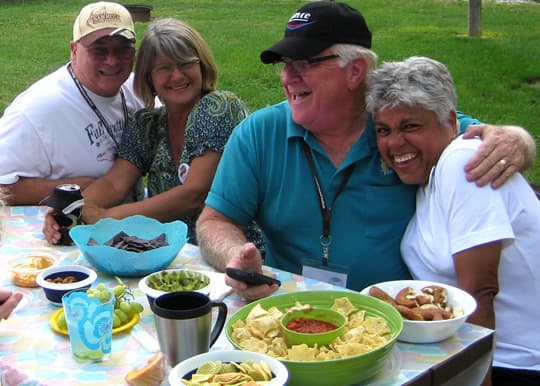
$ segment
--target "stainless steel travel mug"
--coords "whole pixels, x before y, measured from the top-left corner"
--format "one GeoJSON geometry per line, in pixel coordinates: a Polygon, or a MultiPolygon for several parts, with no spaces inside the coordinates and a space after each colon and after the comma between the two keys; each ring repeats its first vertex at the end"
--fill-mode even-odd
{"type": "Polygon", "coordinates": [[[171,367],[185,359],[208,351],[218,338],[224,326],[227,314],[227,306],[222,302],[214,302],[207,295],[193,291],[180,291],[163,294],[150,303],[154,315],[160,348],[171,367]],[[218,308],[217,320],[212,328],[212,308],[218,308]]]}

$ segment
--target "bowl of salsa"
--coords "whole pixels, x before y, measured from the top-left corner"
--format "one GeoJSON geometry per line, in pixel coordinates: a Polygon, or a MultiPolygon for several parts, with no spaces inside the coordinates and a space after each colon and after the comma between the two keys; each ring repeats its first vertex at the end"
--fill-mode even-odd
{"type": "Polygon", "coordinates": [[[346,317],[340,312],[327,308],[322,308],[315,307],[306,309],[292,310],[286,313],[281,320],[281,324],[286,340],[288,346],[301,344],[305,344],[312,348],[316,344],[319,346],[329,344],[339,337],[343,334],[346,321],[346,317]]]}

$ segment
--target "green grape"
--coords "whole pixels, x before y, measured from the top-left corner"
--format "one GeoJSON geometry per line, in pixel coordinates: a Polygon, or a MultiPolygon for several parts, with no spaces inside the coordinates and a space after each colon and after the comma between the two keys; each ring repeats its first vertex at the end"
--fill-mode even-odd
{"type": "Polygon", "coordinates": [[[126,286],[124,285],[115,285],[117,286],[113,287],[113,291],[114,295],[118,298],[122,296],[125,292],[126,290],[126,286]]]}
{"type": "Polygon", "coordinates": [[[109,291],[105,290],[101,290],[96,294],[96,298],[102,302],[102,303],[106,303],[107,302],[111,299],[111,295],[109,291]]]}
{"type": "Polygon", "coordinates": [[[144,311],[144,308],[141,304],[134,301],[134,297],[129,288],[119,277],[116,277],[118,284],[110,289],[103,283],[98,284],[94,289],[88,290],[93,292],[93,296],[103,301],[108,301],[114,295],[114,305],[113,328],[117,328],[127,323],[136,315],[144,311]]]}
{"type": "Polygon", "coordinates": [[[140,303],[136,302],[131,302],[132,309],[137,313],[142,313],[144,311],[144,307],[140,303]]]}
{"type": "MultiPolygon", "coordinates": [[[[89,297],[95,298],[104,303],[108,302],[113,297],[114,303],[113,328],[117,328],[129,322],[135,315],[144,312],[144,307],[139,303],[134,300],[135,298],[130,289],[120,278],[116,277],[118,284],[111,288],[107,287],[106,283],[100,283],[95,287],[90,288],[86,291],[89,297]]],[[[60,318],[57,323],[61,323],[60,318]]],[[[65,318],[63,322],[65,324],[65,318]]]]}
{"type": "Polygon", "coordinates": [[[111,298],[111,294],[105,285],[105,284],[101,283],[95,288],[89,288],[86,292],[89,298],[95,298],[99,300],[100,302],[104,303],[108,302],[111,298]]]}
{"type": "Polygon", "coordinates": [[[132,313],[132,307],[130,302],[126,301],[121,301],[118,308],[128,315],[131,315],[132,313]]]}
{"type": "Polygon", "coordinates": [[[117,308],[117,309],[114,310],[114,312],[120,319],[122,323],[122,324],[126,323],[129,319],[127,314],[123,311],[122,310],[117,308]]]}
{"type": "Polygon", "coordinates": [[[67,324],[66,320],[65,315],[64,313],[60,313],[60,314],[57,319],[57,324],[60,329],[67,329],[67,324]]]}
{"type": "Polygon", "coordinates": [[[116,328],[122,325],[122,322],[119,316],[115,313],[113,316],[113,328],[116,328]]]}

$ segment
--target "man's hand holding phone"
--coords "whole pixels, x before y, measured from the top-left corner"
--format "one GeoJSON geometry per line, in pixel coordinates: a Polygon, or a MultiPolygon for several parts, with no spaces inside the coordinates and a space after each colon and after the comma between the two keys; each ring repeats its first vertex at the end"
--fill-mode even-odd
{"type": "Polygon", "coordinates": [[[238,269],[228,267],[225,271],[227,275],[236,280],[244,282],[249,285],[259,285],[266,284],[271,285],[275,284],[279,286],[281,285],[281,282],[277,279],[255,272],[238,269]]]}
{"type": "Polygon", "coordinates": [[[282,283],[277,279],[261,274],[262,262],[262,258],[259,251],[253,243],[247,243],[234,250],[225,269],[225,283],[232,287],[234,291],[244,299],[250,301],[268,296],[275,292],[282,283]]]}

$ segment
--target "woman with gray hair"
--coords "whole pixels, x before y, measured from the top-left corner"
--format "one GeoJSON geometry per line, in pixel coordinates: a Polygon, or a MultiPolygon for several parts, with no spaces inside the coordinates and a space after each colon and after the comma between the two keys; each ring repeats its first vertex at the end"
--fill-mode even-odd
{"type": "Polygon", "coordinates": [[[387,173],[396,173],[404,183],[419,185],[416,200],[416,213],[410,221],[401,243],[402,255],[414,279],[436,281],[460,287],[475,297],[478,307],[467,321],[497,330],[492,373],[487,375],[484,385],[540,385],[540,332],[538,328],[540,309],[524,299],[540,299],[540,269],[538,247],[540,243],[540,203],[524,177],[517,173],[502,188],[480,187],[467,181],[462,172],[464,165],[481,143],[479,139],[466,140],[457,136],[456,93],[451,75],[442,63],[423,57],[412,57],[401,62],[385,63],[370,76],[366,107],[374,116],[377,144],[387,168],[387,173]]]}

